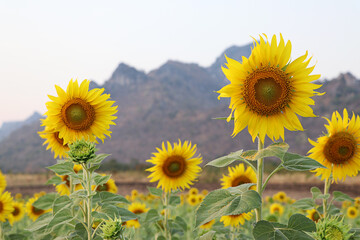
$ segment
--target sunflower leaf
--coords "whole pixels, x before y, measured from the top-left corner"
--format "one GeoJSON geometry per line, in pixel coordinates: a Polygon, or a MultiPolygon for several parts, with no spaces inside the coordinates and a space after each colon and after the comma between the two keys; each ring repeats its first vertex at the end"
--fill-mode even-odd
{"type": "Polygon", "coordinates": [[[229,154],[229,155],[221,157],[211,161],[204,166],[224,167],[227,166],[234,162],[234,161],[239,160],[242,158],[240,157],[243,151],[244,150],[240,150],[235,152],[229,154]]]}
{"type": "Polygon", "coordinates": [[[124,203],[128,204],[129,202],[126,198],[120,195],[108,192],[97,192],[94,196],[92,201],[94,202],[92,203],[98,203],[99,205],[106,204],[113,204],[124,203]]]}
{"type": "Polygon", "coordinates": [[[250,150],[243,152],[241,155],[241,157],[247,160],[249,160],[253,161],[257,160],[256,157],[256,156],[258,152],[257,150],[250,150]]]}
{"type": "Polygon", "coordinates": [[[33,206],[39,209],[46,210],[52,208],[53,203],[58,196],[56,193],[49,193],[43,196],[42,196],[36,200],[33,204],[33,206]]]}
{"type": "Polygon", "coordinates": [[[69,175],[73,173],[74,173],[73,166],[75,165],[71,162],[61,162],[49,167],[47,167],[47,168],[60,175],[69,175]]]}
{"type": "Polygon", "coordinates": [[[312,209],[316,207],[315,201],[311,198],[304,198],[302,199],[301,199],[292,204],[293,207],[298,208],[304,210],[308,210],[312,209]]]}
{"type": "Polygon", "coordinates": [[[216,233],[215,231],[210,231],[200,236],[198,240],[212,240],[214,236],[216,233]]]}
{"type": "Polygon", "coordinates": [[[109,175],[104,176],[100,175],[95,175],[93,179],[93,180],[97,186],[102,185],[106,183],[107,183],[111,176],[109,175]]]}
{"type": "Polygon", "coordinates": [[[146,213],[145,222],[148,223],[152,223],[150,222],[155,223],[157,220],[158,222],[161,218],[162,217],[158,214],[157,210],[153,209],[151,209],[146,213]]]}
{"type": "Polygon", "coordinates": [[[147,187],[150,193],[151,194],[155,196],[161,197],[163,193],[162,189],[160,188],[151,187],[147,187]]]}
{"type": "Polygon", "coordinates": [[[53,185],[58,185],[64,182],[62,180],[59,176],[55,175],[46,182],[46,185],[51,185],[55,184],[53,185]]]}
{"type": "Polygon", "coordinates": [[[290,171],[306,171],[313,170],[317,168],[325,168],[324,166],[315,160],[308,157],[292,153],[285,153],[283,158],[282,161],[282,166],[286,169],[290,171]]]}
{"type": "Polygon", "coordinates": [[[266,157],[278,157],[279,159],[283,159],[283,158],[289,147],[289,146],[287,143],[283,142],[276,142],[278,143],[274,143],[263,149],[257,152],[256,157],[255,155],[255,160],[266,157]]]}
{"type": "Polygon", "coordinates": [[[90,163],[96,165],[100,164],[105,158],[111,155],[112,154],[97,154],[96,157],[93,158],[88,161],[88,163],[90,163]]]}
{"type": "Polygon", "coordinates": [[[238,194],[233,194],[227,189],[219,189],[209,193],[203,200],[196,212],[196,227],[208,222],[220,216],[233,215],[250,212],[252,210],[259,207],[261,204],[261,199],[258,193],[252,190],[238,191],[238,194]]]}
{"type": "Polygon", "coordinates": [[[333,191],[334,202],[335,201],[349,201],[354,202],[354,199],[352,198],[348,195],[339,191],[333,191]]]}

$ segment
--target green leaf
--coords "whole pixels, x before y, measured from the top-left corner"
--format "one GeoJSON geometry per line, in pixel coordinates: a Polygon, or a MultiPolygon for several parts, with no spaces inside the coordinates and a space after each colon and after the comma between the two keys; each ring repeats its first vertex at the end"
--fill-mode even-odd
{"type": "Polygon", "coordinates": [[[51,212],[49,212],[42,215],[33,223],[24,230],[27,230],[31,232],[34,232],[43,229],[45,229],[49,223],[52,219],[53,217],[51,212]]]}
{"type": "Polygon", "coordinates": [[[316,205],[313,199],[311,198],[305,198],[301,199],[292,204],[293,207],[305,210],[308,210],[313,209],[316,205]]]}
{"type": "Polygon", "coordinates": [[[175,222],[181,227],[184,232],[188,231],[187,230],[187,224],[184,219],[178,216],[175,218],[175,222]]]}
{"type": "Polygon", "coordinates": [[[312,187],[311,189],[312,197],[314,200],[317,199],[320,194],[322,194],[321,190],[317,187],[312,187]]]}
{"type": "Polygon", "coordinates": [[[360,228],[354,228],[350,230],[349,233],[352,234],[353,234],[350,238],[350,240],[360,240],[360,228]]]}
{"type": "Polygon", "coordinates": [[[101,164],[102,161],[107,157],[111,155],[112,154],[97,154],[95,158],[90,159],[88,162],[95,165],[101,164]]]}
{"type": "Polygon", "coordinates": [[[108,192],[97,192],[95,196],[94,194],[93,200],[93,204],[98,203],[99,205],[108,204],[113,204],[124,203],[129,204],[129,201],[124,197],[120,195],[108,192]]]}
{"type": "Polygon", "coordinates": [[[155,196],[162,197],[162,194],[163,192],[161,188],[149,187],[147,187],[150,193],[151,194],[155,196]]]}
{"type": "Polygon", "coordinates": [[[253,209],[258,208],[261,204],[261,199],[258,193],[252,190],[248,190],[242,191],[238,190],[238,194],[233,194],[227,189],[219,189],[209,193],[204,199],[197,210],[196,215],[196,227],[208,222],[218,217],[228,215],[233,215],[250,212],[253,209]]]}
{"type": "Polygon", "coordinates": [[[316,224],[310,219],[303,215],[299,214],[295,214],[291,216],[288,222],[288,227],[299,231],[311,232],[316,231],[316,224]]]}
{"type": "Polygon", "coordinates": [[[289,146],[287,143],[283,142],[276,142],[278,143],[274,143],[263,149],[257,152],[256,157],[255,155],[255,160],[262,158],[269,157],[277,157],[281,159],[283,159],[283,158],[289,147],[289,146]]]}
{"type": "Polygon", "coordinates": [[[258,152],[257,150],[250,150],[243,152],[241,155],[241,157],[247,160],[255,161],[256,160],[256,156],[258,152]]]}
{"type": "Polygon", "coordinates": [[[87,191],[83,189],[81,189],[76,191],[75,191],[71,194],[68,196],[71,198],[86,199],[87,197],[87,191]]]}
{"type": "Polygon", "coordinates": [[[333,191],[333,195],[334,201],[349,201],[354,202],[354,199],[352,198],[348,195],[339,191],[333,191]]]}
{"type": "Polygon", "coordinates": [[[165,240],[167,239],[163,236],[159,236],[158,238],[157,236],[157,240],[165,240]]]}
{"type": "Polygon", "coordinates": [[[138,218],[138,216],[130,211],[126,209],[122,208],[118,208],[118,212],[120,216],[122,221],[124,222],[134,219],[138,218]]]}
{"type": "Polygon", "coordinates": [[[215,235],[216,232],[214,231],[210,231],[204,234],[199,237],[199,240],[212,240],[215,235]]]}
{"type": "Polygon", "coordinates": [[[275,238],[275,229],[272,224],[266,221],[262,220],[256,223],[253,229],[253,235],[256,240],[267,240],[272,239],[270,240],[279,239],[287,239],[285,238],[275,238]]]}
{"type": "Polygon", "coordinates": [[[69,208],[64,208],[56,213],[53,218],[49,223],[47,227],[47,228],[51,229],[59,225],[61,225],[65,224],[70,221],[74,219],[69,208]]]}
{"type": "Polygon", "coordinates": [[[146,223],[150,223],[150,222],[154,223],[160,220],[161,218],[162,217],[158,214],[157,210],[153,209],[150,209],[146,214],[145,221],[146,223]]]}
{"type": "Polygon", "coordinates": [[[171,195],[170,197],[169,204],[173,206],[175,206],[179,204],[180,204],[181,200],[180,201],[180,196],[175,195],[171,195]]]}
{"type": "Polygon", "coordinates": [[[211,161],[204,166],[224,167],[227,166],[234,162],[234,161],[239,160],[241,159],[241,155],[243,151],[244,150],[239,150],[239,151],[231,153],[229,155],[221,157],[211,161]]]}
{"type": "Polygon", "coordinates": [[[24,240],[28,239],[27,236],[26,236],[22,234],[14,233],[16,234],[11,234],[7,236],[6,235],[6,239],[13,240],[24,240]]]}
{"type": "Polygon", "coordinates": [[[56,198],[55,201],[53,203],[53,213],[55,214],[59,211],[65,208],[71,209],[72,202],[70,198],[66,195],[56,198]]]}
{"type": "Polygon", "coordinates": [[[82,239],[87,239],[87,231],[83,224],[79,223],[77,223],[75,227],[75,231],[78,236],[82,239]]]}
{"type": "Polygon", "coordinates": [[[33,206],[39,209],[47,210],[48,209],[52,208],[53,203],[58,196],[56,193],[49,193],[45,195],[40,197],[40,198],[33,203],[33,206]]]}
{"type": "Polygon", "coordinates": [[[308,157],[302,156],[297,154],[289,153],[285,153],[284,157],[283,158],[282,166],[286,169],[290,171],[304,171],[313,170],[319,168],[325,168],[323,165],[316,161],[308,157]]]}
{"type": "Polygon", "coordinates": [[[69,175],[73,173],[74,173],[73,168],[74,164],[72,162],[64,161],[66,162],[61,162],[47,168],[60,175],[69,175]]]}
{"type": "Polygon", "coordinates": [[[104,184],[107,183],[111,176],[109,175],[104,176],[100,175],[96,175],[93,179],[95,183],[95,185],[99,186],[104,184]]]}
{"type": "Polygon", "coordinates": [[[58,185],[63,183],[62,179],[58,176],[56,175],[55,175],[46,182],[46,185],[54,185],[52,184],[58,185]]]}

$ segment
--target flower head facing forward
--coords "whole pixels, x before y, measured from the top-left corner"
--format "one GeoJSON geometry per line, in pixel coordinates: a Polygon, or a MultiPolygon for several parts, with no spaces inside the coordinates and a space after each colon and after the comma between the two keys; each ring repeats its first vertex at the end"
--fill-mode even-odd
{"type": "MultiPolygon", "coordinates": [[[[222,183],[222,188],[226,188],[240,186],[238,185],[249,183],[254,183],[256,184],[257,180],[255,171],[250,167],[249,167],[245,170],[244,164],[240,164],[234,167],[229,167],[228,170],[228,175],[223,175],[223,178],[221,179],[222,183]]],[[[254,190],[256,189],[256,185],[255,185],[250,187],[250,189],[254,190]]]]}
{"type": "Polygon", "coordinates": [[[109,131],[110,125],[115,125],[114,121],[117,117],[113,116],[117,111],[117,106],[111,106],[116,102],[112,101],[108,101],[110,94],[102,94],[105,89],[93,89],[89,91],[89,80],[83,80],[79,86],[77,80],[71,80],[65,92],[63,89],[55,85],[58,96],[49,96],[51,101],[45,103],[48,111],[44,114],[47,115],[47,126],[59,132],[59,138],[64,140],[65,144],[70,143],[83,138],[91,141],[95,141],[97,137],[103,141],[107,137],[104,135],[110,136],[111,132],[109,131]]]}
{"type": "Polygon", "coordinates": [[[270,43],[264,33],[265,39],[260,35],[260,43],[254,40],[254,47],[249,58],[242,57],[242,64],[227,57],[227,68],[222,68],[223,72],[231,83],[218,91],[220,97],[230,97],[230,104],[229,106],[232,110],[227,120],[229,121],[234,114],[234,126],[233,137],[240,132],[247,126],[250,134],[254,140],[258,135],[263,143],[266,136],[275,141],[280,137],[284,140],[284,128],[293,131],[304,130],[296,114],[305,117],[315,117],[312,110],[308,105],[314,105],[314,101],[310,98],[320,93],[313,91],[321,86],[310,82],[319,79],[320,75],[309,75],[315,67],[308,67],[311,58],[307,60],[307,53],[293,61],[290,61],[291,49],[291,41],[285,43],[281,33],[279,45],[275,34],[272,38],[270,43]]]}
{"type": "Polygon", "coordinates": [[[190,188],[190,184],[192,184],[196,179],[201,169],[199,165],[202,161],[202,158],[199,154],[196,158],[194,156],[196,152],[196,145],[191,146],[191,142],[185,141],[183,143],[179,140],[180,141],[172,146],[170,142],[167,142],[167,148],[164,142],[162,144],[162,149],[157,148],[158,152],[153,153],[153,157],[147,161],[155,165],[146,171],[153,172],[147,177],[152,179],[149,181],[152,182],[159,181],[157,187],[161,187],[164,191],[168,192],[179,189],[190,188]]]}
{"type": "Polygon", "coordinates": [[[336,182],[339,180],[345,180],[346,176],[355,176],[360,169],[360,117],[353,114],[352,119],[349,118],[347,110],[343,109],[343,118],[337,111],[332,114],[331,120],[325,118],[328,122],[329,125],[325,125],[327,130],[327,134],[318,138],[316,143],[309,139],[309,141],[314,147],[308,152],[310,153],[309,157],[314,159],[326,167],[327,168],[320,168],[313,170],[317,176],[321,175],[321,179],[329,179],[332,173],[333,178],[336,182]]]}

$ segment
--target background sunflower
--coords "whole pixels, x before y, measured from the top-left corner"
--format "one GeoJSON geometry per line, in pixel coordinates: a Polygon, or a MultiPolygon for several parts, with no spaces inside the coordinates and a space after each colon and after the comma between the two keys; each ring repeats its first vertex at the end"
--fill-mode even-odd
{"type": "MultiPolygon", "coordinates": [[[[239,185],[247,183],[254,183],[256,184],[257,181],[256,174],[254,170],[250,167],[249,167],[245,170],[244,164],[240,164],[234,167],[228,167],[228,175],[223,175],[222,180],[221,178],[222,183],[221,184],[224,189],[226,188],[239,186],[239,185]]],[[[256,185],[253,185],[250,189],[254,190],[256,189],[256,185]]]]}

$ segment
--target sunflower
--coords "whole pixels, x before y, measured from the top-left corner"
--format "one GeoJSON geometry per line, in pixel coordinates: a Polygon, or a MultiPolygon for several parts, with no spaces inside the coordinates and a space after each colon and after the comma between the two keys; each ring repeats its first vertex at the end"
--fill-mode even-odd
{"type": "Polygon", "coordinates": [[[63,139],[59,137],[59,131],[55,131],[55,130],[47,126],[46,120],[42,120],[43,124],[45,124],[45,130],[41,132],[38,132],[39,136],[44,139],[46,139],[43,145],[48,144],[47,148],[45,149],[47,150],[51,149],[52,150],[50,151],[54,153],[54,158],[58,157],[62,159],[68,157],[67,153],[69,150],[68,144],[65,144],[63,139]]]}
{"type": "Polygon", "coordinates": [[[356,207],[360,207],[360,197],[356,197],[354,200],[354,204],[356,207]]]}
{"type": "Polygon", "coordinates": [[[196,157],[193,157],[196,151],[196,145],[191,146],[191,142],[186,141],[182,144],[180,139],[178,143],[174,143],[173,148],[169,141],[167,144],[167,150],[163,141],[162,145],[162,149],[157,148],[158,152],[153,153],[153,157],[147,161],[155,165],[152,167],[147,169],[146,171],[152,172],[147,178],[153,178],[149,181],[151,182],[159,181],[157,188],[161,186],[164,191],[168,192],[179,189],[190,188],[190,184],[192,184],[196,179],[202,167],[198,166],[202,161],[202,158],[200,154],[196,157]]]}
{"type": "Polygon", "coordinates": [[[189,192],[190,195],[197,195],[198,193],[199,192],[197,188],[190,188],[188,192],[189,192]]]}
{"type": "MultiPolygon", "coordinates": [[[[114,193],[116,194],[118,190],[117,186],[116,185],[114,180],[110,178],[105,184],[97,186],[93,185],[92,188],[92,190],[99,192],[105,192],[103,191],[114,193]]],[[[105,174],[101,174],[104,176],[105,176],[105,174]]]]}
{"type": "MultiPolygon", "coordinates": [[[[57,185],[56,188],[57,192],[61,195],[70,195],[70,177],[67,175],[57,175],[61,178],[62,182],[66,182],[65,183],[57,185]]],[[[75,173],[78,173],[81,169],[82,171],[82,166],[79,164],[74,164],[74,165],[73,169],[75,173]]],[[[81,184],[79,183],[75,185],[75,191],[79,190],[83,188],[81,184]]]]}
{"type": "Polygon", "coordinates": [[[201,194],[205,196],[208,194],[208,190],[204,189],[205,190],[202,190],[201,194]]]}
{"type": "Polygon", "coordinates": [[[7,185],[7,183],[5,177],[2,173],[0,169],[0,193],[2,193],[5,189],[7,185]]]}
{"type": "MultiPolygon", "coordinates": [[[[239,185],[247,183],[256,183],[257,181],[256,174],[252,168],[251,167],[247,167],[246,171],[243,163],[240,164],[234,167],[228,167],[228,176],[223,175],[223,178],[221,179],[222,183],[222,188],[226,189],[226,188],[239,186],[239,185]]],[[[249,188],[253,190],[255,190],[256,189],[256,185],[253,186],[249,188]]]]}
{"type": "Polygon", "coordinates": [[[221,97],[230,98],[230,104],[229,106],[232,110],[227,120],[229,123],[234,112],[234,130],[232,135],[235,136],[247,126],[250,134],[254,140],[258,135],[263,143],[266,135],[271,139],[284,139],[284,127],[291,131],[304,130],[296,114],[305,117],[315,117],[312,110],[308,105],[314,105],[314,101],[310,98],[320,93],[313,91],[321,86],[310,82],[319,79],[320,75],[309,75],[313,70],[315,66],[308,67],[311,58],[307,60],[308,52],[294,61],[290,61],[291,49],[291,42],[289,41],[285,44],[281,34],[278,46],[276,37],[274,34],[270,43],[264,33],[266,40],[260,35],[260,43],[254,39],[254,47],[249,59],[242,57],[242,63],[226,57],[227,61],[226,68],[222,68],[225,75],[231,83],[218,91],[220,100],[221,97]]]}
{"type": "Polygon", "coordinates": [[[200,226],[201,229],[211,229],[211,228],[215,222],[215,219],[212,220],[200,226]]]}
{"type": "Polygon", "coordinates": [[[131,197],[134,199],[136,199],[139,193],[138,192],[136,189],[133,189],[131,192],[131,197]]]}
{"type": "Polygon", "coordinates": [[[18,222],[19,221],[24,217],[25,213],[24,203],[23,202],[19,202],[16,201],[12,202],[13,210],[9,216],[8,215],[9,222],[12,226],[14,222],[18,222]]]}
{"type": "MultiPolygon", "coordinates": [[[[141,203],[135,202],[130,205],[129,204],[128,210],[134,213],[135,214],[141,214],[146,212],[150,209],[146,208],[146,205],[141,203]]],[[[135,220],[130,220],[126,222],[126,226],[129,227],[139,228],[140,227],[140,223],[139,223],[138,219],[133,219],[135,220]]]]}
{"type": "Polygon", "coordinates": [[[0,193],[0,220],[1,222],[5,222],[8,217],[13,211],[14,210],[12,202],[13,200],[10,193],[6,191],[7,192],[0,193]]]}
{"type": "Polygon", "coordinates": [[[106,101],[110,98],[110,94],[102,94],[105,89],[93,89],[89,91],[89,80],[83,80],[79,86],[77,81],[70,80],[69,84],[65,92],[63,89],[56,85],[55,86],[58,96],[58,97],[48,95],[51,101],[46,103],[47,111],[45,114],[47,118],[46,124],[50,124],[47,126],[59,132],[58,137],[64,140],[65,145],[79,139],[84,139],[92,141],[98,138],[104,141],[106,135],[110,137],[111,132],[109,131],[110,125],[116,125],[112,120],[114,120],[118,117],[113,116],[117,111],[117,106],[112,106],[116,101],[106,101]]]}
{"type": "Polygon", "coordinates": [[[39,197],[32,197],[34,198],[30,198],[26,204],[25,209],[26,207],[26,213],[28,214],[29,218],[33,220],[34,222],[40,216],[46,213],[51,211],[51,209],[49,209],[45,210],[36,208],[33,204],[38,198],[39,197]]]}
{"type": "Polygon", "coordinates": [[[312,210],[307,210],[307,215],[308,213],[307,217],[312,220],[312,221],[317,222],[322,218],[322,214],[321,216],[316,209],[310,209],[312,210]]]}
{"type": "Polygon", "coordinates": [[[347,216],[352,219],[356,218],[358,216],[358,212],[357,208],[356,208],[352,206],[348,208],[347,211],[347,216]]]}
{"type": "Polygon", "coordinates": [[[244,224],[246,220],[249,221],[252,217],[252,212],[247,212],[249,213],[244,213],[236,215],[233,215],[223,216],[220,218],[220,222],[224,222],[223,223],[226,228],[228,226],[237,227],[240,225],[244,225],[244,224]]]}
{"type": "Polygon", "coordinates": [[[288,198],[285,192],[281,191],[277,193],[273,196],[274,201],[275,200],[283,203],[287,202],[288,198]]]}
{"type": "Polygon", "coordinates": [[[282,215],[284,211],[284,207],[280,204],[276,203],[272,203],[274,204],[271,204],[270,209],[270,213],[273,214],[277,214],[281,216],[282,215]]]}
{"type": "Polygon", "coordinates": [[[346,176],[356,176],[360,168],[360,117],[353,114],[351,120],[348,116],[348,112],[345,108],[343,111],[343,118],[337,111],[332,114],[331,122],[329,119],[325,118],[328,122],[329,125],[325,125],[327,130],[327,134],[318,138],[316,143],[309,139],[309,141],[314,147],[308,152],[310,153],[309,157],[314,159],[326,167],[327,168],[319,168],[312,171],[316,172],[316,176],[321,176],[321,180],[328,179],[332,173],[333,178],[336,182],[339,180],[345,181],[346,176]]]}
{"type": "Polygon", "coordinates": [[[195,205],[199,204],[199,199],[197,195],[189,195],[189,197],[187,199],[188,203],[192,206],[197,206],[195,205]]]}

